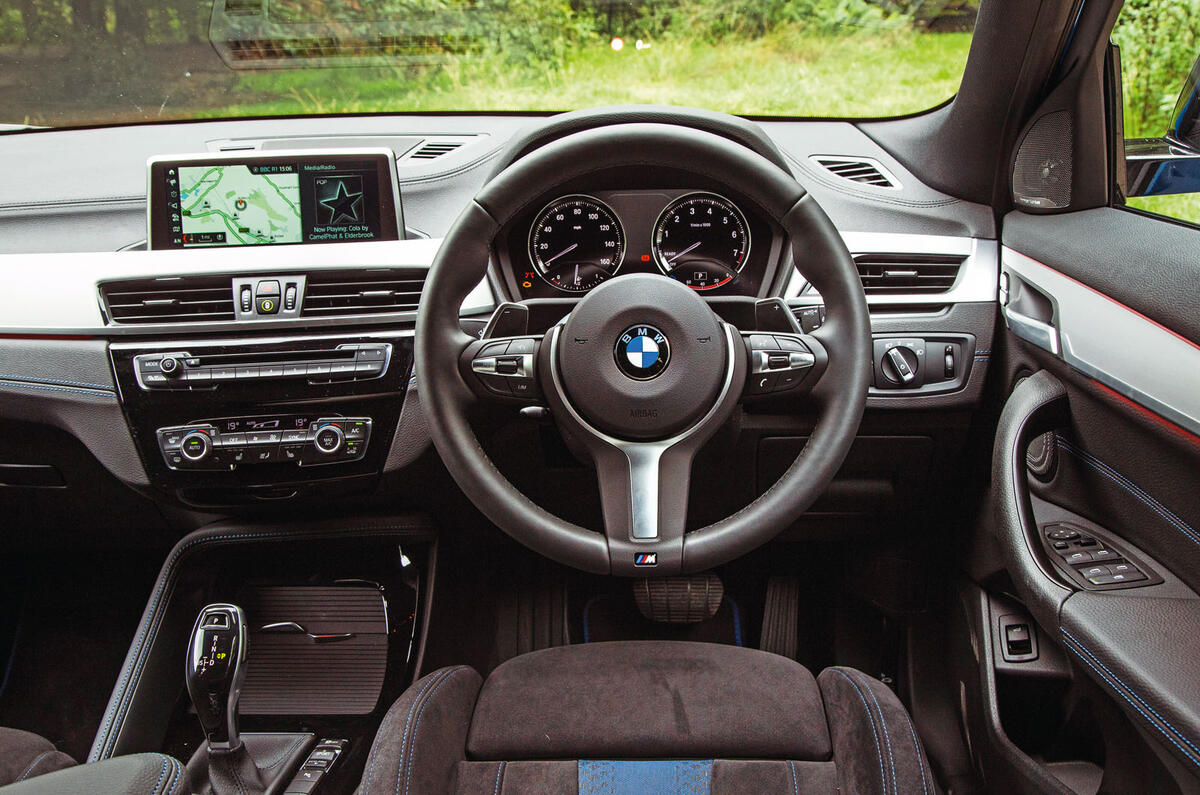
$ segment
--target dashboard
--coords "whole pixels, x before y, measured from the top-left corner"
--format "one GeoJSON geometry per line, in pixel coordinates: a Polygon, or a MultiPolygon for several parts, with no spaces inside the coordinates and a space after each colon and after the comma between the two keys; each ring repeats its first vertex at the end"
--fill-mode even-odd
{"type": "MultiPolygon", "coordinates": [[[[0,266],[7,278],[0,305],[0,424],[17,440],[26,424],[55,427],[77,439],[110,474],[160,504],[219,513],[382,495],[430,446],[412,376],[413,337],[421,287],[443,236],[523,131],[541,120],[513,117],[413,116],[227,121],[40,133],[0,138],[14,178],[0,187],[0,266]],[[170,196],[182,176],[206,195],[170,196]],[[272,245],[229,245],[241,230],[272,245]],[[185,208],[212,214],[181,224],[185,208]],[[172,240],[172,213],[181,215],[180,233],[172,240]],[[254,192],[272,191],[261,209],[254,192]],[[304,163],[328,166],[305,173],[304,163]]],[[[762,127],[795,175],[831,216],[860,267],[872,315],[878,371],[867,409],[886,409],[856,473],[872,483],[917,477],[931,453],[923,439],[942,439],[946,411],[969,412],[981,396],[995,316],[998,258],[991,212],[925,186],[852,124],[764,122],[762,127]],[[890,189],[844,180],[819,164],[829,154],[879,164],[896,183],[890,189]],[[900,358],[920,374],[907,382],[885,379],[900,358]],[[921,409],[938,415],[922,426],[921,409]]],[[[490,274],[459,309],[464,330],[479,335],[497,306],[526,301],[536,322],[555,323],[595,286],[631,273],[651,273],[693,288],[719,312],[753,310],[756,299],[783,299],[806,333],[824,320],[823,302],[792,265],[789,241],[761,209],[729,186],[707,177],[648,166],[549,183],[492,240],[490,274]]],[[[753,435],[794,436],[797,421],[775,422],[780,406],[767,400],[748,408],[753,435]]],[[[51,444],[9,450],[0,438],[0,462],[46,463],[68,472],[51,444]]],[[[744,470],[770,472],[779,443],[764,443],[744,470]]]]}

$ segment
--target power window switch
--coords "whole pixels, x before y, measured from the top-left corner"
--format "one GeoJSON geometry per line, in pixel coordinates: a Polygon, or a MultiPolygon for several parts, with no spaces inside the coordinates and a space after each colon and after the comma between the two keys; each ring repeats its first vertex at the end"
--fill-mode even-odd
{"type": "Polygon", "coordinates": [[[1095,562],[1110,561],[1118,560],[1121,556],[1112,550],[1100,548],[1091,551],[1092,559],[1095,562]]]}
{"type": "Polygon", "coordinates": [[[1071,552],[1061,553],[1066,564],[1074,566],[1093,562],[1096,560],[1095,556],[1095,552],[1087,551],[1075,551],[1071,552]]]}

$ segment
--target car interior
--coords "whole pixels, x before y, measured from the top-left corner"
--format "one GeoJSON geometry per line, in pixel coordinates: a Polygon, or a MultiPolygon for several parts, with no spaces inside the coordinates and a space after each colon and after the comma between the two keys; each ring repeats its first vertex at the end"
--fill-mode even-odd
{"type": "MultiPolygon", "coordinates": [[[[474,793],[1200,793],[1200,228],[1150,200],[1200,192],[1200,38],[1171,27],[1186,60],[1151,103],[1170,125],[1135,139],[1124,120],[1138,72],[1120,24],[1148,24],[1159,0],[984,0],[937,4],[971,22],[958,91],[931,110],[884,116],[749,113],[730,106],[628,101],[489,110],[202,114],[57,124],[12,116],[0,139],[0,593],[0,792],[254,795],[474,793]]],[[[202,48],[222,68],[276,68],[290,46],[246,34],[258,3],[214,0],[202,48]]],[[[30,51],[0,42],[1,97],[40,73],[11,67],[30,51]]],[[[604,38],[605,58],[656,58],[669,44],[604,38]]],[[[8,26],[39,4],[1,3],[8,26]]]]}

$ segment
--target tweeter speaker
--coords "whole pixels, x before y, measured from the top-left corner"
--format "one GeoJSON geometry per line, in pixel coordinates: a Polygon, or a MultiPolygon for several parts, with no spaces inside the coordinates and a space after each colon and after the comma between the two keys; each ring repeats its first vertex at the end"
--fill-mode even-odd
{"type": "Polygon", "coordinates": [[[1028,128],[1017,152],[1014,165],[1012,184],[1013,198],[1016,205],[1037,210],[1050,210],[1067,208],[1071,203],[1072,183],[1073,117],[1068,110],[1059,110],[1041,116],[1028,128]]]}

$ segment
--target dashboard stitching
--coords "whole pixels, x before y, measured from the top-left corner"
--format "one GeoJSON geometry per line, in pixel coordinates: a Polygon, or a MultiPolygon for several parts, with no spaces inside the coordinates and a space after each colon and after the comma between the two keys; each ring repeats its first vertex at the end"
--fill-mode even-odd
{"type": "Polygon", "coordinates": [[[398,184],[403,185],[431,184],[444,181],[467,173],[494,159],[504,148],[504,144],[483,155],[478,159],[451,170],[436,173],[426,176],[410,178],[411,179],[398,178],[398,184]]]}
{"type": "Polygon", "coordinates": [[[0,380],[0,388],[9,387],[68,393],[106,398],[115,398],[115,390],[87,389],[12,381],[0,380]]]}
{"type": "Polygon", "coordinates": [[[927,208],[948,206],[961,203],[958,199],[951,198],[934,200],[909,200],[890,198],[852,189],[847,186],[835,183],[809,168],[790,154],[784,153],[788,160],[805,175],[813,180],[830,189],[849,196],[868,199],[872,201],[900,206],[920,208],[927,208]]]}
{"type": "MultiPolygon", "coordinates": [[[[385,535],[392,531],[410,529],[411,525],[390,524],[379,526],[369,525],[331,530],[296,531],[278,530],[253,531],[192,538],[174,551],[163,566],[167,576],[159,575],[162,581],[153,594],[147,608],[153,616],[149,624],[142,626],[131,648],[138,662],[134,670],[125,669],[114,693],[121,692],[115,712],[108,714],[98,736],[106,735],[110,729],[123,723],[133,696],[125,689],[132,673],[134,681],[139,677],[146,660],[143,654],[147,647],[147,642],[157,634],[162,615],[159,609],[163,596],[173,592],[177,577],[176,566],[190,548],[199,544],[252,539],[265,540],[274,538],[335,536],[350,532],[371,532],[385,535]]],[[[101,755],[107,754],[115,745],[116,736],[105,736],[101,755]]]]}
{"type": "Polygon", "coordinates": [[[92,389],[115,392],[113,387],[106,385],[92,383],[50,378],[41,378],[35,379],[4,374],[0,374],[0,381],[10,381],[28,383],[41,383],[48,384],[67,385],[92,388],[92,389]]]}

